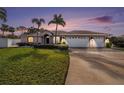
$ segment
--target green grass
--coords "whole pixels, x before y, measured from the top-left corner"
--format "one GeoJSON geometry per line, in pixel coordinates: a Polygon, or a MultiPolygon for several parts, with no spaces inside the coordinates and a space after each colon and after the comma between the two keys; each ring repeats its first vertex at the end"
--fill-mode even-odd
{"type": "Polygon", "coordinates": [[[48,49],[41,49],[23,48],[8,48],[4,49],[0,49],[0,84],[11,84],[15,85],[16,84],[64,84],[69,62],[69,56],[67,51],[63,51],[48,49]]]}

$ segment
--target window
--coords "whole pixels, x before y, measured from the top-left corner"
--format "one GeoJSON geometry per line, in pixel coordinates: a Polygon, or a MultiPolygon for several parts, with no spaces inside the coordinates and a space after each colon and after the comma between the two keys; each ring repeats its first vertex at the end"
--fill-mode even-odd
{"type": "Polygon", "coordinates": [[[33,37],[28,37],[28,42],[32,43],[33,41],[33,37]]]}

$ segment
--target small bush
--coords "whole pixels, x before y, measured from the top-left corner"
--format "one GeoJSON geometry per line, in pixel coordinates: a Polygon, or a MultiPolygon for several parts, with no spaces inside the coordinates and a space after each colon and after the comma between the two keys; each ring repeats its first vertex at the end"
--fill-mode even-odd
{"type": "Polygon", "coordinates": [[[62,42],[62,44],[66,44],[66,42],[62,42]]]}
{"type": "Polygon", "coordinates": [[[61,50],[68,50],[68,46],[64,44],[65,45],[58,45],[57,48],[61,50]]]}
{"type": "Polygon", "coordinates": [[[106,48],[111,48],[112,44],[110,43],[106,43],[106,48]]]}

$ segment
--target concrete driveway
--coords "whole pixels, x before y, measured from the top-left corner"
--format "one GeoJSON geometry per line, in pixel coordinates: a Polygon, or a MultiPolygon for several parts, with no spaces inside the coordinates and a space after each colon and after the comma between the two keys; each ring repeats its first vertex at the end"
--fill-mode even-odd
{"type": "Polygon", "coordinates": [[[124,51],[115,50],[111,49],[70,49],[70,64],[68,74],[66,80],[66,85],[70,85],[89,84],[124,84],[124,51]]]}

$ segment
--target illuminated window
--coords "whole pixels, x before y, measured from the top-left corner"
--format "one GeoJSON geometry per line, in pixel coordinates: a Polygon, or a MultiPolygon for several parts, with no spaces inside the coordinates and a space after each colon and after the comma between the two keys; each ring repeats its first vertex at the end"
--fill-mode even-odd
{"type": "Polygon", "coordinates": [[[28,37],[28,42],[32,43],[33,41],[33,37],[28,37]]]}

